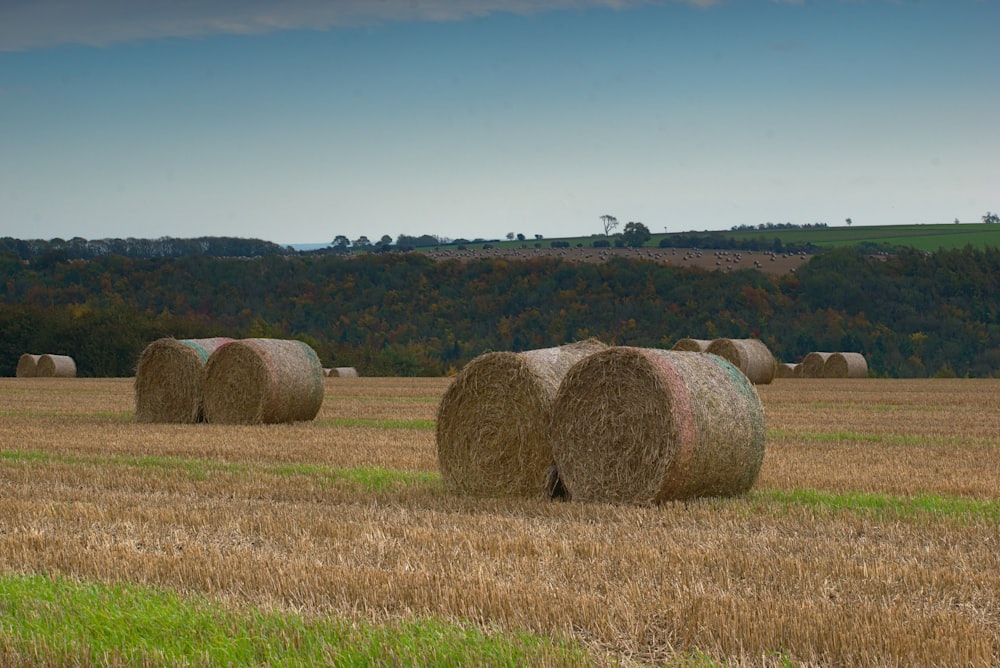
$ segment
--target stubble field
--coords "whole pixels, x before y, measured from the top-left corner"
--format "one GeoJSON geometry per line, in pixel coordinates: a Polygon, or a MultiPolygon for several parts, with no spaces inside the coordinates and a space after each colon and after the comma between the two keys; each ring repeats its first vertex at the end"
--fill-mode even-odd
{"type": "MultiPolygon", "coordinates": [[[[783,380],[758,388],[768,419],[767,451],[760,479],[747,497],[638,507],[537,500],[477,499],[448,495],[437,472],[433,420],[449,379],[328,379],[322,411],[314,422],[273,426],[155,425],[133,423],[131,379],[8,379],[0,379],[0,577],[8,586],[37,576],[99,587],[122,583],[214,602],[224,609],[390,627],[425,620],[498,637],[551,639],[582,652],[539,651],[526,659],[538,664],[657,665],[1000,665],[1000,382],[993,380],[783,380]]],[[[51,649],[26,622],[4,622],[5,603],[0,596],[0,664],[54,659],[84,664],[130,656],[155,663],[156,651],[93,656],[83,644],[51,649]]],[[[512,662],[484,653],[458,662],[488,665],[512,662]]],[[[33,616],[53,615],[75,633],[48,605],[30,609],[33,616]]],[[[413,656],[385,658],[391,666],[419,663],[413,656]]]]}

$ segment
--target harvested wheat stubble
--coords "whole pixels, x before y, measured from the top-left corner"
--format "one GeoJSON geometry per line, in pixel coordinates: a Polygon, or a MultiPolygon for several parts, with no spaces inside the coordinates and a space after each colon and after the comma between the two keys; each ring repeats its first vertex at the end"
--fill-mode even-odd
{"type": "Polygon", "coordinates": [[[867,378],[868,374],[868,367],[866,359],[863,354],[854,352],[838,352],[831,355],[826,361],[823,367],[823,377],[828,378],[867,378]]]}
{"type": "Polygon", "coordinates": [[[764,457],[766,432],[763,408],[755,389],[743,373],[723,358],[710,354],[625,347],[613,347],[585,358],[566,373],[553,405],[551,431],[553,453],[562,482],[573,500],[645,504],[704,496],[732,496],[747,492],[756,480],[764,457]]]}
{"type": "Polygon", "coordinates": [[[473,359],[458,373],[443,396],[437,412],[436,437],[439,467],[446,486],[450,491],[478,496],[506,496],[541,497],[546,495],[548,470],[554,462],[547,432],[553,400],[563,376],[572,365],[589,355],[607,348],[601,341],[591,339],[559,347],[522,352],[490,352],[473,359]]]}
{"type": "Polygon", "coordinates": [[[712,341],[705,352],[716,354],[727,360],[745,374],[749,380],[755,384],[767,384],[771,383],[775,375],[776,360],[771,352],[763,342],[757,339],[734,339],[720,338],[712,341]]]}
{"type": "Polygon", "coordinates": [[[20,356],[16,369],[15,375],[20,378],[35,377],[37,374],[37,364],[41,355],[37,355],[25,353],[20,356]]]}
{"type": "Polygon", "coordinates": [[[347,377],[354,378],[358,377],[358,373],[354,367],[336,367],[330,369],[327,373],[328,376],[333,377],[347,377]]]}
{"type": "Polygon", "coordinates": [[[776,365],[775,378],[802,378],[802,368],[801,364],[785,363],[780,363],[776,365]]]}
{"type": "Polygon", "coordinates": [[[233,339],[223,337],[179,340],[168,337],[156,340],[147,346],[138,360],[134,384],[135,400],[135,421],[146,423],[196,423],[204,420],[203,403],[207,361],[212,353],[223,344],[230,343],[233,339]]]}
{"type": "Polygon", "coordinates": [[[672,348],[672,350],[680,351],[701,352],[706,352],[707,348],[711,344],[711,340],[706,340],[690,338],[682,338],[676,342],[672,348]]]}
{"type": "Polygon", "coordinates": [[[36,371],[36,377],[52,377],[71,378],[76,376],[76,364],[72,357],[63,355],[58,355],[44,354],[39,357],[37,364],[36,371]]]}
{"type": "Polygon", "coordinates": [[[835,353],[827,352],[810,352],[803,360],[801,364],[802,368],[802,377],[807,378],[822,378],[826,361],[835,353]]]}
{"type": "Polygon", "coordinates": [[[324,385],[323,368],[316,353],[309,345],[297,340],[254,338],[234,341],[220,347],[209,357],[206,367],[204,402],[204,417],[209,423],[242,424],[278,423],[312,420],[318,413],[323,401],[324,385]]]}

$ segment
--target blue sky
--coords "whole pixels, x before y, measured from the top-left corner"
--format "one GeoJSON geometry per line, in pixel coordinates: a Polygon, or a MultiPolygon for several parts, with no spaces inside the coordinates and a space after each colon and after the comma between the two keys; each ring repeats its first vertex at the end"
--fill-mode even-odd
{"type": "Polygon", "coordinates": [[[1000,57],[997,50],[1000,3],[993,0],[656,1],[516,0],[511,2],[254,0],[3,0],[0,4],[0,235],[22,238],[189,237],[208,235],[254,237],[286,244],[426,233],[448,238],[502,238],[509,232],[552,237],[600,233],[602,213],[646,224],[653,232],[718,229],[763,223],[892,224],[978,222],[983,213],[1000,210],[1000,57]]]}

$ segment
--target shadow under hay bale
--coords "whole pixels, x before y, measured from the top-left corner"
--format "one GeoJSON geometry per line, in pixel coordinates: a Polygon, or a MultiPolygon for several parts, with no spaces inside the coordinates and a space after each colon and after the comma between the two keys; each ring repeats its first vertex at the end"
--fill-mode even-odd
{"type": "Polygon", "coordinates": [[[334,367],[336,368],[331,368],[327,374],[330,377],[353,378],[359,377],[358,373],[354,367],[334,367]]]}
{"type": "Polygon", "coordinates": [[[76,376],[77,371],[76,364],[72,357],[63,355],[58,355],[44,354],[39,357],[37,364],[36,371],[36,377],[50,377],[71,378],[76,376]]]}
{"type": "Polygon", "coordinates": [[[678,351],[701,352],[706,352],[707,348],[711,344],[711,340],[707,340],[688,338],[682,338],[676,342],[672,348],[672,350],[678,351]]]}
{"type": "Polygon", "coordinates": [[[802,369],[801,364],[784,363],[780,363],[776,365],[775,378],[802,378],[802,369]]]}
{"type": "Polygon", "coordinates": [[[146,423],[193,423],[203,421],[203,401],[207,362],[211,354],[223,344],[230,343],[234,339],[222,337],[178,340],[168,337],[156,340],[147,346],[138,360],[134,384],[135,398],[135,421],[146,423]]]}
{"type": "Polygon", "coordinates": [[[801,364],[803,378],[822,378],[824,374],[824,367],[827,360],[834,354],[830,352],[810,352],[803,360],[801,364]]]}
{"type": "Polygon", "coordinates": [[[554,462],[547,432],[552,403],[560,382],[568,369],[586,356],[605,348],[605,344],[593,339],[559,347],[522,352],[491,352],[473,359],[457,374],[440,402],[437,417],[436,437],[439,466],[448,491],[479,496],[503,496],[542,497],[552,491],[547,488],[547,472],[554,462]]]}
{"type": "Polygon", "coordinates": [[[257,338],[233,341],[216,349],[207,361],[204,396],[204,417],[209,423],[238,424],[280,423],[313,420],[318,413],[323,401],[324,385],[323,369],[316,353],[310,346],[300,341],[257,338]]]}
{"type": "Polygon", "coordinates": [[[854,352],[846,352],[842,353],[832,353],[823,366],[823,377],[828,378],[868,378],[868,365],[866,359],[862,354],[854,352]]]}
{"type": "Polygon", "coordinates": [[[551,438],[553,453],[561,480],[572,500],[644,504],[706,496],[735,496],[750,490],[758,475],[764,456],[766,434],[764,410],[755,389],[743,373],[727,361],[712,354],[623,347],[613,347],[588,356],[568,371],[557,393],[552,409],[551,438]]]}
{"type": "Polygon", "coordinates": [[[15,376],[20,378],[37,377],[37,364],[41,355],[37,355],[25,353],[20,356],[16,369],[15,376]]]}
{"type": "Polygon", "coordinates": [[[722,338],[713,340],[705,351],[718,355],[732,364],[742,372],[754,384],[768,384],[772,382],[775,375],[776,360],[771,352],[763,342],[757,339],[735,339],[722,338]]]}

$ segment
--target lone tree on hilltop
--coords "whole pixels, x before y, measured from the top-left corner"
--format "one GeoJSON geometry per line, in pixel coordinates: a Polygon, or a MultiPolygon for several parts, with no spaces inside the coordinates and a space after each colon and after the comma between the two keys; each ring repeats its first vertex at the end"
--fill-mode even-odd
{"type": "Polygon", "coordinates": [[[640,222],[630,222],[625,225],[622,236],[623,243],[629,247],[643,247],[651,238],[651,233],[647,226],[640,222]]]}
{"type": "Polygon", "coordinates": [[[600,216],[604,227],[604,232],[605,236],[609,236],[612,230],[618,226],[618,221],[616,217],[609,214],[604,215],[600,216]]]}

